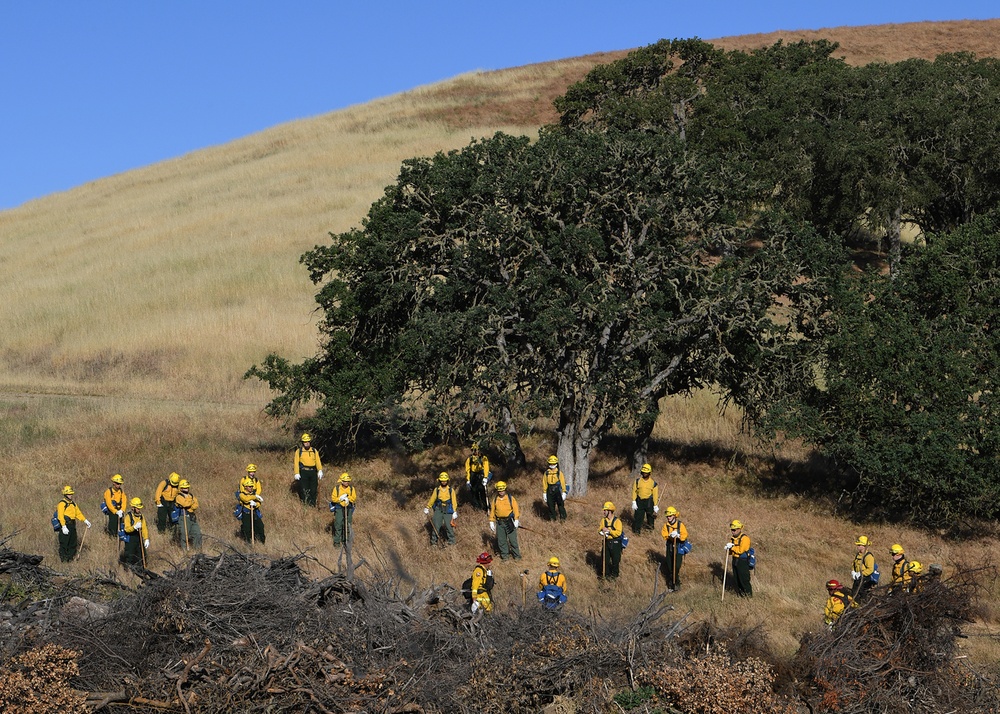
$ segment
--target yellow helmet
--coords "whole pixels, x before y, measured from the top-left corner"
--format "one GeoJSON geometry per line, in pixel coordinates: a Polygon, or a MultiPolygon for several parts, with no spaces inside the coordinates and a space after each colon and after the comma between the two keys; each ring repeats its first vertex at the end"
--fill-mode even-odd
{"type": "Polygon", "coordinates": [[[251,463],[247,465],[246,470],[249,473],[254,473],[257,471],[257,467],[255,464],[251,463]]]}
{"type": "Polygon", "coordinates": [[[481,448],[478,442],[472,442],[471,445],[471,450],[473,451],[477,451],[481,448]]]}
{"type": "Polygon", "coordinates": [[[730,525],[730,529],[741,529],[743,528],[743,524],[738,520],[733,520],[730,525]]]}
{"type": "Polygon", "coordinates": [[[255,489],[255,483],[252,477],[244,477],[240,482],[240,486],[244,489],[248,489],[252,490],[255,489]]]}
{"type": "Polygon", "coordinates": [[[123,484],[123,478],[121,474],[114,474],[111,479],[113,483],[120,484],[118,485],[123,484]]]}
{"type": "Polygon", "coordinates": [[[137,497],[133,497],[130,502],[131,507],[138,509],[142,509],[143,505],[141,499],[137,497]]]}
{"type": "Polygon", "coordinates": [[[301,438],[302,443],[303,442],[310,442],[311,440],[311,435],[308,433],[304,433],[301,438]]]}
{"type": "Polygon", "coordinates": [[[603,506],[603,510],[605,510],[614,511],[615,509],[613,502],[609,501],[605,502],[603,506]]]}
{"type": "Polygon", "coordinates": [[[903,546],[897,543],[892,545],[889,552],[893,555],[899,554],[903,554],[904,552],[903,546]]]}
{"type": "Polygon", "coordinates": [[[922,564],[918,561],[911,561],[908,567],[908,571],[918,575],[922,573],[922,564]]]}
{"type": "Polygon", "coordinates": [[[346,483],[351,482],[351,477],[348,472],[345,472],[340,475],[339,480],[346,483]]]}
{"type": "Polygon", "coordinates": [[[551,567],[559,567],[560,563],[559,559],[558,558],[553,556],[549,559],[548,564],[551,567]]]}
{"type": "Polygon", "coordinates": [[[860,535],[856,540],[855,545],[863,546],[867,547],[871,545],[870,539],[864,535],[860,535]]]}
{"type": "Polygon", "coordinates": [[[670,506],[666,509],[665,514],[667,516],[674,516],[678,515],[678,512],[676,508],[672,506],[670,506]]]}
{"type": "Polygon", "coordinates": [[[558,460],[557,456],[551,454],[549,458],[548,456],[548,464],[553,465],[554,465],[558,464],[558,460]]]}
{"type": "Polygon", "coordinates": [[[181,489],[185,489],[190,488],[190,482],[186,479],[181,479],[179,483],[179,488],[181,489]]]}
{"type": "Polygon", "coordinates": [[[176,472],[172,472],[169,476],[168,480],[171,485],[176,486],[180,483],[180,476],[176,472]]]}
{"type": "Polygon", "coordinates": [[[652,469],[651,465],[648,463],[644,463],[640,471],[645,474],[651,473],[652,469]]]}
{"type": "Polygon", "coordinates": [[[62,492],[61,490],[62,495],[73,495],[76,493],[75,492],[71,486],[67,485],[63,487],[62,492]]]}
{"type": "Polygon", "coordinates": [[[438,477],[438,481],[442,483],[445,483],[449,481],[449,477],[447,473],[448,472],[441,472],[438,477]]]}
{"type": "Polygon", "coordinates": [[[497,491],[504,491],[507,489],[507,485],[505,481],[499,481],[496,483],[496,487],[497,491]]]}

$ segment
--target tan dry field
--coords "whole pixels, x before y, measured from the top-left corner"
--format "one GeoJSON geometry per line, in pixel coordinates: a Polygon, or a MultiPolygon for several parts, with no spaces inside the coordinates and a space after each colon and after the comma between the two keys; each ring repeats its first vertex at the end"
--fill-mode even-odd
{"type": "MultiPolygon", "coordinates": [[[[325,506],[305,510],[290,491],[292,428],[261,416],[268,392],[240,376],[271,350],[297,360],[317,350],[313,289],[297,259],[304,250],[358,224],[406,158],[457,148],[499,130],[532,135],[540,124],[556,118],[550,101],[593,66],[625,54],[609,53],[500,71],[474,73],[333,113],[292,122],[231,143],[91,183],[0,213],[0,332],[0,481],[0,532],[21,531],[13,546],[45,555],[47,564],[66,573],[114,570],[117,545],[101,535],[98,502],[111,474],[124,473],[127,493],[150,500],[156,483],[174,469],[194,483],[210,553],[236,543],[231,496],[247,462],[257,462],[265,485],[266,555],[306,551],[317,575],[338,567],[325,506]],[[49,520],[62,484],[73,483],[79,502],[94,524],[79,562],[60,568],[49,520]]],[[[779,653],[792,653],[802,632],[819,628],[827,578],[849,578],[854,536],[865,531],[875,540],[878,563],[886,570],[888,545],[901,541],[911,558],[953,566],[985,562],[993,540],[950,542],[929,531],[851,523],[836,515],[836,493],[820,500],[773,490],[766,482],[770,457],[739,432],[736,415],[719,415],[710,393],[669,401],[655,433],[664,445],[651,459],[662,491],[661,506],[678,506],[696,547],[684,564],[684,590],[672,596],[677,612],[726,623],[762,624],[779,653]],[[721,557],[730,518],[743,519],[760,555],[753,601],[721,600],[721,557]]],[[[499,608],[515,606],[522,600],[520,570],[529,570],[529,597],[546,558],[558,554],[569,578],[571,608],[606,616],[641,609],[658,590],[655,559],[663,540],[647,534],[631,539],[618,584],[598,585],[594,563],[600,544],[595,531],[604,499],[628,506],[630,484],[624,460],[608,452],[596,455],[590,494],[571,507],[566,525],[542,520],[537,472],[553,445],[542,429],[524,444],[535,470],[509,479],[523,511],[522,562],[497,564],[499,608]]],[[[462,507],[457,547],[430,551],[422,508],[438,470],[458,473],[465,454],[461,446],[443,446],[412,457],[390,453],[366,461],[328,453],[324,497],[341,470],[350,470],[359,488],[355,557],[426,586],[436,581],[458,585],[470,572],[476,554],[491,547],[485,518],[462,507]]],[[[717,41],[730,50],[822,37],[839,42],[848,62],[889,61],[961,50],[1000,56],[1000,20],[779,32],[717,41]]],[[[976,657],[996,657],[998,625],[992,612],[973,627],[966,646],[976,657]]],[[[152,535],[151,568],[165,569],[183,557],[180,550],[152,535]]],[[[787,447],[776,456],[804,465],[807,453],[787,447]]],[[[991,605],[1000,598],[991,584],[991,605]]]]}

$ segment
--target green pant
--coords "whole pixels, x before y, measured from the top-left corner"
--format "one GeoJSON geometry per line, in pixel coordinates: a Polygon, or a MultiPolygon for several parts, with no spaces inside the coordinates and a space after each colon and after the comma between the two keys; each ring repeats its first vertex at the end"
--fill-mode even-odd
{"type": "Polygon", "coordinates": [[[76,521],[67,519],[66,524],[69,534],[63,534],[60,528],[58,539],[60,560],[64,562],[69,562],[76,556],[78,547],[78,539],[76,525],[76,521]]]}
{"type": "Polygon", "coordinates": [[[433,529],[431,535],[431,544],[435,544],[438,542],[441,529],[444,528],[446,532],[447,542],[450,546],[456,543],[455,530],[451,519],[453,515],[449,513],[444,509],[436,507],[432,511],[432,519],[433,529]]]}
{"type": "Polygon", "coordinates": [[[619,577],[619,567],[623,549],[621,537],[616,538],[605,539],[604,547],[603,576],[606,578],[611,579],[619,577]]]}
{"type": "Polygon", "coordinates": [[[156,510],[156,528],[159,533],[164,533],[169,528],[173,528],[174,524],[170,523],[170,514],[174,508],[174,502],[166,500],[161,497],[161,501],[156,510]]]}
{"type": "Polygon", "coordinates": [[[116,512],[112,512],[107,515],[107,526],[106,528],[108,536],[117,539],[118,539],[120,519],[116,512]]]}
{"type": "Polygon", "coordinates": [[[486,486],[482,482],[482,472],[477,473],[473,473],[469,481],[470,493],[472,505],[475,509],[489,512],[489,507],[486,490],[486,486]]]}
{"type": "Polygon", "coordinates": [[[667,540],[666,553],[664,564],[667,587],[674,590],[679,589],[681,584],[680,574],[684,556],[676,550],[680,541],[667,540]]]}
{"type": "Polygon", "coordinates": [[[506,560],[512,556],[517,560],[521,560],[521,555],[518,543],[517,530],[513,524],[512,519],[508,518],[502,518],[497,521],[497,535],[498,545],[502,560],[506,560]]]}
{"type": "Polygon", "coordinates": [[[753,597],[749,564],[749,558],[745,555],[741,556],[732,558],[732,565],[735,587],[737,595],[744,597],[753,597]]]}
{"type": "Polygon", "coordinates": [[[637,534],[641,533],[644,521],[649,529],[654,529],[654,525],[655,515],[653,509],[654,505],[652,495],[648,498],[644,499],[636,499],[636,503],[637,507],[634,512],[633,525],[633,532],[637,534]]]}
{"type": "Polygon", "coordinates": [[[175,534],[179,546],[186,549],[196,549],[200,550],[202,546],[202,533],[195,514],[189,514],[186,510],[181,509],[179,521],[175,530],[175,534]]]}
{"type": "Polygon", "coordinates": [[[262,517],[258,517],[256,508],[252,513],[250,509],[243,508],[241,522],[241,536],[247,543],[265,543],[265,536],[264,523],[262,517]]]}
{"type": "Polygon", "coordinates": [[[546,496],[549,519],[555,521],[557,509],[561,520],[566,520],[567,516],[561,489],[559,483],[548,487],[546,496]]]}
{"type": "Polygon", "coordinates": [[[334,546],[339,546],[352,540],[353,517],[354,507],[350,506],[346,509],[338,504],[334,508],[333,541],[334,546]],[[346,512],[346,525],[345,522],[345,510],[346,512]]]}
{"type": "Polygon", "coordinates": [[[318,481],[318,471],[315,467],[303,466],[300,465],[300,478],[299,482],[300,492],[300,498],[305,505],[311,506],[315,506],[317,501],[318,481]]]}
{"type": "Polygon", "coordinates": [[[127,565],[144,566],[143,549],[142,539],[138,533],[133,533],[128,536],[128,540],[124,544],[123,551],[121,557],[121,562],[127,565]]]}

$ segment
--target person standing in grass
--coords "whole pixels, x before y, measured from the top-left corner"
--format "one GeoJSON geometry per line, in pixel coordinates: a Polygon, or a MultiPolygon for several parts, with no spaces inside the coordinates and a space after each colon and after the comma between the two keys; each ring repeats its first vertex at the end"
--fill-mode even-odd
{"type": "Polygon", "coordinates": [[[853,590],[854,600],[859,601],[866,597],[869,590],[877,584],[878,577],[876,573],[877,567],[874,556],[870,551],[871,541],[866,535],[859,535],[855,542],[857,550],[852,567],[853,590]]]}
{"type": "Polygon", "coordinates": [[[111,477],[111,486],[104,492],[102,510],[107,515],[107,522],[106,531],[108,536],[117,540],[121,523],[127,503],[127,498],[123,486],[123,475],[117,473],[111,477]]]}
{"type": "Polygon", "coordinates": [[[74,501],[75,490],[67,484],[62,490],[62,497],[56,508],[56,517],[59,529],[58,543],[60,560],[67,563],[76,557],[79,544],[77,533],[77,521],[82,521],[88,529],[92,526],[74,501]]]}
{"type": "Polygon", "coordinates": [[[549,521],[555,521],[557,510],[561,521],[566,521],[567,515],[564,503],[567,494],[567,490],[564,473],[560,470],[557,456],[551,455],[548,459],[548,468],[543,474],[543,502],[548,506],[549,521]]]}
{"type": "Polygon", "coordinates": [[[681,585],[680,574],[683,558],[688,549],[688,532],[684,524],[679,518],[679,513],[675,507],[669,506],[665,512],[665,521],[661,529],[661,534],[665,541],[665,566],[668,592],[679,590],[681,585]]]}
{"type": "Polygon", "coordinates": [[[240,489],[237,495],[238,499],[239,518],[241,523],[240,534],[244,541],[252,544],[265,543],[266,539],[264,523],[262,516],[261,506],[262,498],[256,491],[259,481],[248,475],[241,480],[240,489]]]}
{"type": "Polygon", "coordinates": [[[147,525],[141,514],[143,507],[141,499],[137,497],[130,500],[130,511],[123,517],[123,527],[125,543],[121,557],[121,562],[127,565],[145,567],[145,552],[149,546],[149,537],[147,525]]]}
{"type": "Polygon", "coordinates": [[[490,466],[488,458],[480,453],[480,447],[477,441],[471,444],[471,455],[466,459],[465,466],[468,486],[470,490],[471,499],[473,508],[489,512],[489,506],[487,488],[490,478],[490,466]]]}
{"type": "Polygon", "coordinates": [[[654,529],[655,515],[659,512],[658,504],[659,496],[657,483],[651,477],[652,466],[646,462],[641,468],[640,477],[635,480],[632,493],[633,521],[632,526],[633,532],[637,535],[641,533],[644,520],[650,531],[654,529]]]}
{"type": "Polygon", "coordinates": [[[156,524],[157,532],[162,534],[169,528],[173,528],[174,524],[171,520],[170,516],[174,509],[180,477],[176,472],[172,472],[168,477],[160,482],[154,494],[154,500],[156,504],[156,524]]]}
{"type": "Polygon", "coordinates": [[[620,564],[623,548],[622,536],[623,532],[622,520],[614,515],[615,509],[613,502],[608,501],[603,504],[603,516],[599,533],[603,537],[602,552],[602,572],[601,579],[611,580],[618,579],[620,572],[620,564]]]}
{"type": "Polygon", "coordinates": [[[333,543],[335,547],[348,543],[351,536],[353,524],[353,514],[357,498],[356,490],[352,483],[352,479],[349,473],[345,472],[340,475],[338,483],[332,490],[330,498],[330,510],[334,513],[333,536],[333,543]]]}
{"type": "Polygon", "coordinates": [[[567,601],[567,582],[565,576],[560,571],[560,560],[554,556],[548,560],[547,568],[541,575],[539,581],[538,599],[546,608],[555,609],[567,601]]]}
{"type": "Polygon", "coordinates": [[[828,599],[824,611],[824,624],[831,630],[848,607],[853,607],[854,600],[843,592],[843,586],[839,581],[832,579],[827,582],[828,599]]]}
{"type": "Polygon", "coordinates": [[[323,469],[319,453],[311,444],[311,435],[305,432],[301,438],[301,446],[295,450],[294,459],[294,479],[299,482],[300,498],[305,505],[315,506],[317,501],[318,481],[323,478],[323,469]]]}
{"type": "Polygon", "coordinates": [[[517,532],[519,525],[519,508],[516,500],[508,493],[506,481],[499,481],[496,485],[496,493],[492,505],[489,526],[491,531],[497,535],[498,547],[501,556],[501,560],[505,561],[512,557],[516,560],[521,560],[517,532]]]}
{"type": "Polygon", "coordinates": [[[908,591],[912,577],[909,571],[909,562],[906,558],[904,551],[903,546],[897,543],[892,545],[890,549],[890,553],[893,563],[891,578],[889,584],[889,592],[904,591],[908,591]]]}
{"type": "Polygon", "coordinates": [[[250,480],[253,486],[254,494],[259,497],[258,502],[262,503],[262,482],[257,476],[258,467],[255,464],[251,463],[246,466],[246,474],[245,478],[250,480]]]}
{"type": "Polygon", "coordinates": [[[471,610],[473,614],[480,610],[487,614],[493,611],[491,596],[493,584],[493,577],[492,572],[488,567],[492,561],[492,557],[488,552],[483,552],[477,557],[471,580],[470,594],[472,599],[471,610]]]}
{"type": "Polygon", "coordinates": [[[743,524],[738,520],[733,520],[730,525],[731,535],[730,541],[725,546],[731,558],[732,567],[737,595],[741,597],[753,597],[749,563],[749,552],[751,548],[751,538],[743,532],[743,524]]]}
{"type": "Polygon", "coordinates": [[[457,518],[458,503],[456,490],[449,485],[449,477],[447,472],[440,472],[438,479],[438,485],[434,490],[424,510],[424,515],[431,514],[432,520],[431,545],[438,544],[441,529],[445,528],[448,545],[454,545],[456,541],[455,534],[455,522],[457,518]]]}
{"type": "Polygon", "coordinates": [[[179,491],[175,500],[175,504],[178,511],[178,523],[175,533],[179,545],[186,550],[193,548],[200,550],[202,546],[202,534],[198,520],[197,512],[199,507],[198,499],[191,491],[191,483],[186,479],[181,479],[179,486],[179,491]]]}

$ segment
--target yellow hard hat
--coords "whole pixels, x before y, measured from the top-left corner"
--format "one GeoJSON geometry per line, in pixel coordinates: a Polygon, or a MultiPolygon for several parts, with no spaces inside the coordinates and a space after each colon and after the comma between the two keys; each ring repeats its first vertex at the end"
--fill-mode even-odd
{"type": "Polygon", "coordinates": [[[255,489],[255,483],[253,479],[249,477],[244,477],[240,482],[241,488],[248,489],[255,489]]]}
{"type": "Polygon", "coordinates": [[[892,555],[901,554],[904,552],[903,546],[897,543],[892,545],[890,549],[890,552],[892,555]]]}
{"type": "Polygon", "coordinates": [[[190,488],[190,484],[188,480],[186,479],[181,479],[179,483],[179,488],[182,489],[190,488]]]}
{"type": "Polygon", "coordinates": [[[141,499],[137,497],[131,499],[130,503],[131,507],[138,509],[142,509],[143,505],[141,499]]]}
{"type": "Polygon", "coordinates": [[[448,472],[441,472],[438,477],[438,481],[442,483],[445,483],[449,481],[449,477],[447,473],[448,472]]]}
{"type": "Polygon", "coordinates": [[[670,506],[666,509],[665,514],[668,516],[674,516],[678,515],[678,512],[676,508],[672,506],[670,506]]]}
{"type": "Polygon", "coordinates": [[[111,479],[113,483],[119,484],[123,484],[123,480],[124,480],[121,474],[114,474],[111,479]]]}
{"type": "Polygon", "coordinates": [[[472,442],[471,444],[471,448],[473,451],[477,451],[481,448],[478,442],[472,442]]]}
{"type": "Polygon", "coordinates": [[[251,463],[247,465],[246,470],[249,473],[254,473],[257,471],[257,467],[255,464],[251,463]]]}
{"type": "Polygon", "coordinates": [[[307,433],[304,433],[301,438],[301,441],[306,442],[310,442],[311,440],[311,435],[307,433]]]}
{"type": "Polygon", "coordinates": [[[743,528],[743,524],[738,520],[733,520],[730,525],[731,530],[732,529],[741,529],[743,528]]]}
{"type": "Polygon", "coordinates": [[[641,473],[651,473],[652,469],[651,465],[649,463],[645,463],[641,468],[641,473]]]}
{"type": "Polygon", "coordinates": [[[172,472],[169,476],[169,483],[174,486],[178,485],[180,481],[180,476],[176,472],[172,472]]]}
{"type": "Polygon", "coordinates": [[[551,466],[552,465],[558,464],[558,460],[557,456],[553,455],[552,455],[548,458],[548,462],[551,466]]]}
{"type": "Polygon", "coordinates": [[[560,563],[559,559],[556,557],[551,557],[548,562],[549,567],[559,567],[560,563]]]}
{"type": "Polygon", "coordinates": [[[917,574],[922,574],[922,564],[918,561],[911,561],[909,564],[908,571],[917,574]]]}
{"type": "Polygon", "coordinates": [[[351,477],[348,472],[345,472],[340,475],[339,480],[342,482],[351,482],[351,477]]]}
{"type": "Polygon", "coordinates": [[[67,485],[63,487],[62,491],[62,495],[73,495],[76,493],[75,492],[71,486],[67,485]]]}
{"type": "Polygon", "coordinates": [[[499,491],[504,491],[507,489],[507,485],[505,481],[498,481],[496,484],[496,489],[499,491]]]}
{"type": "Polygon", "coordinates": [[[614,511],[615,509],[613,502],[609,501],[605,502],[603,506],[603,510],[605,510],[614,511]]]}
{"type": "Polygon", "coordinates": [[[856,540],[855,545],[864,546],[870,546],[871,542],[869,538],[864,535],[860,535],[856,540]]]}

